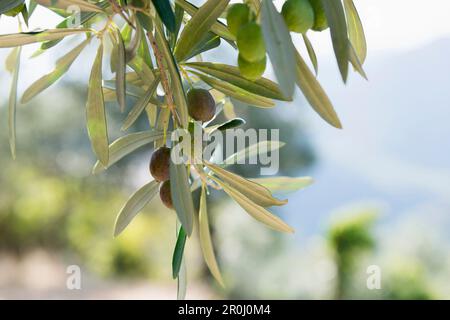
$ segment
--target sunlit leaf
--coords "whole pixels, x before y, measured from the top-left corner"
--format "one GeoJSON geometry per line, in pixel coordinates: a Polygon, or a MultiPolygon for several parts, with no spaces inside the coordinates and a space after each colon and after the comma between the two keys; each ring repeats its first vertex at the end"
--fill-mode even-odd
{"type": "Polygon", "coordinates": [[[353,67],[364,79],[368,80],[367,76],[358,57],[356,52],[352,44],[350,42],[349,44],[349,60],[353,67]]]}
{"type": "Polygon", "coordinates": [[[261,153],[272,152],[277,150],[283,147],[286,143],[279,141],[261,141],[257,143],[250,146],[231,155],[223,161],[221,165],[225,167],[230,165],[243,163],[247,159],[257,156],[261,153]]]}
{"type": "Polygon", "coordinates": [[[147,91],[136,103],[129,113],[126,119],[125,120],[121,130],[126,130],[135,122],[145,109],[150,102],[156,90],[159,83],[159,77],[157,77],[150,85],[147,91]]]}
{"type": "Polygon", "coordinates": [[[105,166],[100,163],[100,161],[97,161],[92,170],[93,174],[97,174],[103,171],[134,151],[143,146],[163,137],[163,131],[151,130],[149,131],[144,131],[130,134],[119,138],[112,143],[109,147],[109,160],[107,165],[105,166]]]}
{"type": "Polygon", "coordinates": [[[349,52],[348,47],[348,40],[346,19],[343,7],[341,1],[331,0],[322,0],[323,5],[329,26],[334,50],[337,61],[342,78],[345,83],[348,75],[348,63],[349,59],[348,56],[349,52]]]}
{"type": "Polygon", "coordinates": [[[25,45],[33,43],[59,39],[72,35],[84,33],[93,31],[90,29],[83,29],[54,29],[36,32],[26,32],[11,34],[0,35],[0,48],[5,48],[18,46],[25,45]]]}
{"type": "Polygon", "coordinates": [[[333,126],[337,128],[342,128],[340,121],[333,107],[331,102],[325,92],[320,85],[316,79],[314,75],[310,70],[305,62],[298,52],[296,56],[297,60],[296,66],[297,74],[297,84],[312,107],[323,119],[333,126]]]}
{"type": "Polygon", "coordinates": [[[275,103],[271,99],[254,94],[230,83],[217,79],[195,71],[189,71],[196,75],[203,81],[212,87],[221,92],[227,95],[245,103],[249,105],[254,106],[268,108],[274,107],[275,103]]]}
{"type": "Polygon", "coordinates": [[[283,18],[276,8],[271,0],[262,0],[261,11],[261,25],[268,54],[270,58],[273,68],[275,74],[281,90],[285,98],[289,100],[293,95],[295,87],[295,70],[293,67],[295,64],[295,49],[289,32],[283,18]]]}
{"type": "Polygon", "coordinates": [[[177,112],[181,122],[182,128],[187,128],[189,118],[187,105],[186,98],[178,68],[176,64],[168,43],[161,28],[156,24],[155,38],[159,48],[167,65],[170,77],[172,91],[177,112]]]}
{"type": "Polygon", "coordinates": [[[210,75],[219,79],[230,83],[243,89],[260,96],[280,100],[286,100],[277,84],[264,77],[254,81],[247,79],[240,74],[239,68],[230,65],[206,62],[193,62],[191,63],[186,63],[185,65],[210,75]]]}
{"type": "Polygon", "coordinates": [[[207,32],[204,38],[196,45],[188,56],[187,56],[185,60],[188,60],[202,53],[213,49],[219,46],[221,42],[220,37],[211,32],[207,32]]]}
{"type": "Polygon", "coordinates": [[[317,57],[311,42],[310,41],[306,34],[302,34],[303,39],[309,56],[312,64],[314,68],[316,76],[318,73],[318,64],[317,57]]]}
{"type": "Polygon", "coordinates": [[[279,218],[264,208],[256,204],[242,194],[238,191],[221,182],[222,181],[215,179],[221,186],[228,195],[232,198],[250,215],[257,220],[268,226],[273,229],[281,232],[292,233],[294,232],[294,229],[292,228],[279,218]]]}
{"type": "Polygon", "coordinates": [[[184,254],[184,251],[187,235],[183,227],[180,227],[180,229],[178,233],[178,236],[173,255],[172,262],[172,275],[175,280],[179,275],[180,269],[181,267],[184,254]]]}
{"type": "Polygon", "coordinates": [[[51,72],[42,77],[32,84],[24,93],[21,100],[22,103],[27,103],[37,95],[49,87],[53,84],[65,74],[69,69],[75,60],[89,43],[92,38],[88,38],[81,43],[61,58],[57,60],[56,64],[55,69],[51,72]]]}
{"type": "Polygon", "coordinates": [[[221,286],[223,287],[224,285],[220,270],[217,263],[210,234],[207,207],[206,195],[205,188],[202,188],[200,200],[199,213],[199,237],[204,259],[211,273],[221,286]]]}
{"type": "Polygon", "coordinates": [[[102,66],[103,44],[100,44],[92,69],[89,81],[88,99],[86,106],[86,118],[89,137],[93,148],[93,150],[97,157],[104,166],[107,166],[109,162],[108,136],[102,87],[102,66]]]}
{"type": "Polygon", "coordinates": [[[39,4],[48,7],[53,7],[62,9],[66,9],[71,6],[77,6],[81,11],[94,12],[104,12],[101,8],[96,5],[84,0],[34,0],[39,4]]]}
{"type": "Polygon", "coordinates": [[[224,10],[229,2],[229,0],[209,0],[204,4],[202,5],[185,26],[181,33],[180,37],[175,48],[175,52],[174,53],[177,61],[183,61],[195,47],[195,46],[211,28],[211,27],[224,10]]]}
{"type": "Polygon", "coordinates": [[[344,0],[344,6],[347,19],[347,24],[349,40],[353,47],[359,60],[361,65],[364,64],[367,54],[367,46],[364,31],[359,15],[355,6],[352,0],[344,0]]]}
{"type": "Polygon", "coordinates": [[[9,141],[12,158],[15,159],[16,155],[16,118],[17,96],[17,90],[19,74],[20,67],[20,63],[21,47],[15,47],[7,58],[6,63],[6,69],[13,74],[12,81],[9,98],[8,107],[8,113],[9,135],[9,141]]]}
{"type": "Polygon", "coordinates": [[[288,193],[296,191],[305,188],[313,183],[313,179],[310,177],[287,177],[277,176],[279,177],[255,178],[250,180],[264,186],[270,190],[275,193],[288,193]]]}
{"type": "Polygon", "coordinates": [[[176,164],[172,161],[170,161],[170,170],[171,192],[172,199],[178,218],[180,222],[189,237],[192,233],[193,229],[194,211],[194,207],[191,194],[188,177],[186,165],[182,164],[176,164]]]}
{"type": "Polygon", "coordinates": [[[224,169],[211,163],[205,161],[206,166],[218,177],[224,182],[228,184],[232,188],[238,191],[244,195],[248,198],[253,202],[262,207],[279,206],[286,204],[288,200],[281,200],[274,198],[269,190],[263,186],[259,185],[256,183],[224,169]]]}
{"type": "Polygon", "coordinates": [[[135,192],[127,201],[120,211],[116,219],[114,230],[114,236],[117,237],[129,224],[133,219],[147,204],[158,192],[159,188],[159,183],[155,181],[151,181],[151,182],[145,185],[135,192]]]}
{"type": "MultiPolygon", "coordinates": [[[[231,34],[228,29],[227,26],[218,20],[216,20],[212,25],[211,27],[211,31],[223,38],[229,41],[234,41],[235,39],[234,35],[231,34]]],[[[194,16],[197,12],[200,9],[191,3],[185,0],[175,0],[176,4],[183,8],[190,16],[194,16]]]]}

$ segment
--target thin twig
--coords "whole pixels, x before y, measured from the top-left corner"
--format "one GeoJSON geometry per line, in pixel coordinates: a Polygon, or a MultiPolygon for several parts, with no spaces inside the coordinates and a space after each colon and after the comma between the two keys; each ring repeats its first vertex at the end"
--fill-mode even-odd
{"type": "Polygon", "coordinates": [[[147,35],[150,41],[151,45],[153,49],[157,64],[160,71],[161,81],[165,94],[168,107],[172,114],[173,118],[176,122],[179,127],[181,127],[181,122],[175,108],[175,105],[173,100],[173,96],[163,62],[163,57],[160,51],[155,38],[151,32],[147,32],[147,35]]]}
{"type": "Polygon", "coordinates": [[[111,4],[113,11],[121,16],[127,23],[129,25],[134,29],[136,29],[136,28],[127,16],[123,13],[122,8],[121,6],[117,4],[114,0],[109,0],[110,5],[111,4]]]}

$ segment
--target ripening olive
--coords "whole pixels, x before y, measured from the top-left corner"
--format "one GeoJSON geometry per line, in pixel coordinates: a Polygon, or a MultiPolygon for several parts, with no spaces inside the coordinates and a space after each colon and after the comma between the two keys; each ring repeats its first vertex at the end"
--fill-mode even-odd
{"type": "Polygon", "coordinates": [[[154,151],[151,157],[150,164],[149,166],[151,175],[153,176],[155,180],[160,182],[165,181],[169,179],[170,155],[170,148],[163,146],[154,151]]]}
{"type": "Polygon", "coordinates": [[[216,110],[216,106],[215,101],[213,97],[208,90],[203,89],[193,88],[188,91],[187,96],[188,110],[189,114],[194,120],[199,121],[205,122],[210,120],[214,117],[216,110]]]}
{"type": "Polygon", "coordinates": [[[170,180],[166,180],[168,181],[164,181],[160,186],[159,190],[160,198],[163,203],[167,208],[171,209],[175,208],[173,206],[172,196],[171,195],[170,180]]]}

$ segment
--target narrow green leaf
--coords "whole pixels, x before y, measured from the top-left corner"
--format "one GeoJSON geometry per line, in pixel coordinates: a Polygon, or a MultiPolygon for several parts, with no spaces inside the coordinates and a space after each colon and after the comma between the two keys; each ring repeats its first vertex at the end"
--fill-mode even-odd
{"type": "Polygon", "coordinates": [[[358,57],[356,52],[352,44],[350,42],[349,44],[349,60],[353,67],[364,79],[368,80],[367,76],[358,57]]]}
{"type": "Polygon", "coordinates": [[[219,183],[226,193],[234,200],[250,215],[257,220],[268,226],[273,229],[281,232],[292,233],[294,232],[294,229],[292,228],[279,218],[264,208],[256,204],[242,194],[238,191],[230,187],[219,180],[215,179],[216,182],[219,183]]]}
{"type": "Polygon", "coordinates": [[[76,5],[81,11],[94,12],[104,12],[101,8],[96,5],[84,0],[35,0],[37,3],[43,6],[48,7],[52,7],[62,9],[66,9],[71,6],[76,5]]]}
{"type": "Polygon", "coordinates": [[[283,147],[286,143],[279,141],[261,141],[235,153],[224,160],[221,166],[225,167],[230,165],[243,163],[246,159],[254,157],[258,155],[262,152],[266,153],[267,152],[272,152],[277,150],[283,147]]]}
{"type": "Polygon", "coordinates": [[[206,194],[204,186],[201,193],[199,211],[199,237],[204,259],[211,273],[221,286],[224,287],[224,285],[220,270],[217,263],[210,234],[207,207],[206,194]]]}
{"type": "Polygon", "coordinates": [[[202,5],[185,26],[182,31],[174,52],[177,61],[183,61],[188,56],[195,46],[211,28],[216,21],[225,9],[229,2],[229,0],[209,0],[204,4],[202,5]]]}
{"type": "Polygon", "coordinates": [[[24,93],[21,100],[24,104],[28,102],[40,93],[49,87],[62,77],[69,69],[73,63],[83,50],[90,42],[91,38],[88,38],[81,43],[61,58],[57,60],[56,65],[54,70],[47,74],[42,77],[32,84],[24,93]]]}
{"type": "Polygon", "coordinates": [[[145,185],[135,192],[127,201],[120,211],[116,219],[114,230],[114,237],[117,237],[129,224],[133,219],[147,204],[158,192],[159,188],[159,183],[156,181],[152,181],[145,185]]]}
{"type": "Polygon", "coordinates": [[[46,41],[64,38],[64,37],[68,36],[82,33],[91,32],[91,29],[83,29],[54,29],[36,32],[26,32],[11,34],[0,35],[0,48],[6,48],[25,45],[33,43],[46,41]]]}
{"type": "Polygon", "coordinates": [[[192,199],[186,165],[182,164],[176,164],[172,161],[170,161],[170,172],[171,190],[171,194],[173,202],[178,218],[180,222],[189,237],[192,233],[193,229],[194,211],[194,207],[192,199]]]}
{"type": "Polygon", "coordinates": [[[116,77],[116,90],[117,100],[120,107],[121,112],[125,111],[126,105],[126,81],[125,77],[126,71],[126,64],[125,47],[123,39],[120,31],[117,27],[116,32],[117,42],[116,59],[117,66],[116,77]]]}
{"type": "Polygon", "coordinates": [[[29,5],[28,12],[29,10],[29,17],[31,17],[34,12],[34,10],[35,10],[37,6],[37,2],[34,0],[30,0],[29,5]]]}
{"type": "Polygon", "coordinates": [[[297,74],[297,84],[312,107],[321,117],[331,125],[337,128],[342,128],[340,121],[334,109],[330,100],[301,56],[298,52],[296,56],[297,60],[296,66],[297,74]]]}
{"type": "MultiPolygon", "coordinates": [[[[211,29],[211,31],[230,42],[235,41],[235,37],[229,31],[226,25],[221,22],[217,20],[212,24],[211,29]]],[[[197,12],[200,9],[191,3],[185,0],[176,0],[175,3],[184,9],[190,16],[194,16],[197,12]]]]}
{"type": "MultiPolygon", "coordinates": [[[[165,133],[167,133],[171,112],[170,112],[169,108],[165,107],[161,108],[159,108],[159,113],[157,119],[156,126],[155,124],[155,129],[165,133]]],[[[156,149],[164,145],[166,141],[164,136],[159,139],[155,140],[154,145],[154,149],[156,149]]]]}
{"type": "Polygon", "coordinates": [[[359,60],[361,65],[364,64],[367,54],[367,45],[364,32],[363,26],[360,18],[356,8],[352,0],[344,0],[344,6],[347,19],[347,24],[349,40],[353,47],[359,60]]]}
{"type": "Polygon", "coordinates": [[[187,286],[187,273],[185,259],[183,258],[181,263],[181,267],[178,275],[177,282],[177,300],[183,300],[186,298],[187,286]]]}
{"type": "Polygon", "coordinates": [[[102,68],[103,44],[100,44],[92,69],[89,82],[88,98],[86,106],[86,115],[88,132],[94,152],[101,163],[105,166],[107,166],[109,162],[108,136],[102,87],[102,68]]]}
{"type": "Polygon", "coordinates": [[[347,27],[345,13],[342,5],[341,0],[322,0],[323,5],[329,26],[334,50],[337,61],[342,78],[345,84],[348,74],[348,64],[349,58],[347,27]]]}
{"type": "Polygon", "coordinates": [[[183,22],[184,14],[185,10],[177,3],[175,1],[175,31],[170,33],[169,36],[169,40],[170,48],[174,49],[176,42],[178,38],[179,32],[181,28],[181,26],[183,22]]]}
{"type": "Polygon", "coordinates": [[[174,251],[172,261],[172,274],[174,279],[175,279],[179,276],[180,270],[181,267],[184,254],[184,250],[187,237],[187,235],[183,227],[180,227],[177,240],[174,251]]]}
{"type": "Polygon", "coordinates": [[[310,177],[284,177],[280,176],[278,177],[256,178],[250,180],[259,184],[267,188],[275,193],[288,193],[303,189],[312,184],[314,180],[310,177]]]}
{"type": "Polygon", "coordinates": [[[8,57],[6,63],[6,69],[11,72],[13,76],[9,98],[8,113],[9,133],[9,141],[12,158],[15,159],[16,157],[16,117],[17,95],[17,90],[19,74],[20,67],[20,63],[21,47],[15,47],[8,57]]]}
{"type": "Polygon", "coordinates": [[[252,181],[246,179],[238,175],[228,171],[220,167],[206,161],[205,162],[206,166],[218,177],[232,188],[238,191],[244,195],[248,198],[253,202],[262,207],[279,206],[285,205],[287,202],[287,200],[281,200],[274,198],[269,190],[263,186],[259,185],[252,181]]]}
{"type": "Polygon", "coordinates": [[[134,123],[145,109],[150,102],[156,90],[159,83],[159,77],[157,77],[150,85],[147,91],[136,103],[127,116],[121,129],[123,131],[127,130],[130,126],[134,124],[134,123]]]}
{"type": "Polygon", "coordinates": [[[175,16],[172,8],[170,4],[169,0],[152,0],[152,2],[159,16],[166,27],[170,32],[174,32],[176,27],[175,18],[175,16]]]}
{"type": "Polygon", "coordinates": [[[282,92],[286,99],[291,100],[295,89],[295,70],[293,67],[295,64],[295,49],[290,34],[282,16],[276,9],[272,1],[273,0],[262,0],[261,11],[261,24],[264,37],[268,54],[272,63],[274,71],[282,92]]]}
{"type": "Polygon", "coordinates": [[[181,122],[181,126],[184,128],[187,128],[189,118],[187,105],[186,98],[178,68],[176,64],[168,43],[161,28],[156,24],[155,38],[159,48],[161,50],[169,72],[171,85],[172,90],[177,112],[181,122]]]}
{"type": "Polygon", "coordinates": [[[224,64],[205,62],[193,62],[184,64],[187,66],[232,84],[252,93],[265,97],[280,100],[286,100],[283,95],[278,85],[269,79],[263,78],[253,81],[247,79],[241,75],[239,69],[234,66],[224,64]]]}
{"type": "Polygon", "coordinates": [[[221,42],[220,37],[211,32],[207,32],[205,36],[194,48],[191,52],[186,58],[185,60],[188,60],[202,53],[213,49],[219,46],[221,42]]]}
{"type": "Polygon", "coordinates": [[[274,103],[271,99],[257,95],[232,84],[206,75],[192,70],[190,72],[196,75],[203,81],[212,87],[221,92],[227,95],[252,106],[262,107],[266,108],[270,108],[274,107],[274,103]]]}
{"type": "Polygon", "coordinates": [[[311,42],[310,41],[306,34],[302,34],[303,39],[310,59],[313,65],[315,71],[316,77],[318,73],[318,63],[316,54],[311,42]]]}
{"type": "Polygon", "coordinates": [[[119,138],[112,143],[109,147],[109,160],[107,166],[105,166],[98,161],[95,164],[92,171],[93,174],[97,174],[102,172],[123,158],[139,148],[152,142],[163,137],[163,131],[151,130],[149,131],[144,131],[130,134],[119,138]]]}
{"type": "Polygon", "coordinates": [[[209,126],[204,129],[206,133],[211,134],[215,131],[217,130],[222,131],[235,128],[245,124],[246,123],[244,119],[240,118],[233,118],[235,119],[231,119],[221,124],[216,125],[211,127],[212,126],[209,126]]]}

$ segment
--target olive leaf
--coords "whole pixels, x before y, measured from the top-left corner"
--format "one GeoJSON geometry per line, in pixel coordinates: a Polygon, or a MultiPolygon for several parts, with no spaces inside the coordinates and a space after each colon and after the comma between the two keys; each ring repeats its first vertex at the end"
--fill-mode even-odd
{"type": "Polygon", "coordinates": [[[272,152],[281,148],[286,144],[280,141],[261,141],[254,144],[227,157],[220,165],[224,167],[235,164],[243,163],[242,162],[247,159],[258,155],[262,152],[272,152]]]}
{"type": "Polygon", "coordinates": [[[24,3],[24,0],[2,0],[0,3],[0,15],[6,13],[11,10],[17,7],[23,3],[24,3]]]}
{"type": "Polygon", "coordinates": [[[199,233],[200,243],[202,250],[203,256],[208,267],[214,277],[223,288],[224,285],[220,270],[217,263],[212,243],[209,226],[206,197],[205,187],[203,187],[201,193],[199,209],[199,233]]]}
{"type": "Polygon", "coordinates": [[[103,171],[123,158],[139,148],[152,142],[163,137],[163,132],[155,130],[150,130],[148,131],[143,131],[130,134],[119,138],[113,142],[109,146],[109,159],[107,165],[105,166],[99,161],[96,162],[93,168],[92,173],[97,174],[103,171]]]}
{"type": "Polygon", "coordinates": [[[269,190],[263,186],[256,183],[252,181],[246,179],[238,175],[228,171],[207,161],[204,161],[205,165],[218,177],[224,182],[228,184],[229,186],[243,194],[253,202],[262,207],[279,206],[286,204],[288,200],[281,200],[274,198],[269,190]]]}
{"type": "MultiPolygon", "coordinates": [[[[194,207],[191,194],[186,166],[183,163],[179,164],[175,164],[171,158],[170,165],[170,172],[171,190],[171,194],[173,202],[178,218],[180,222],[189,237],[192,233],[193,229],[194,211],[194,207]]],[[[176,156],[171,155],[172,159],[176,156]]]]}
{"type": "MultiPolygon", "coordinates": [[[[211,26],[211,31],[218,35],[222,38],[231,42],[235,40],[234,34],[233,36],[228,30],[227,26],[218,20],[216,20],[211,26]]],[[[175,3],[184,9],[190,16],[194,16],[197,12],[200,9],[191,3],[185,0],[176,0],[175,3]]]]}
{"type": "Polygon", "coordinates": [[[114,237],[117,237],[129,224],[134,218],[147,204],[158,192],[159,182],[155,181],[151,181],[142,187],[138,190],[129,198],[125,204],[121,209],[116,219],[114,230],[114,237]]]}
{"type": "Polygon", "coordinates": [[[40,93],[49,87],[62,77],[70,68],[73,63],[80,54],[84,49],[90,42],[91,38],[89,37],[65,55],[56,61],[55,69],[51,72],[45,75],[32,84],[28,89],[26,89],[22,97],[21,102],[25,104],[28,102],[40,93]]]}
{"type": "Polygon", "coordinates": [[[168,71],[170,76],[171,86],[173,93],[174,101],[176,105],[176,109],[181,122],[182,128],[187,128],[189,118],[187,105],[186,98],[178,68],[171,50],[162,30],[157,23],[155,32],[155,36],[157,44],[162,53],[164,59],[167,65],[168,71]]]}
{"type": "Polygon", "coordinates": [[[182,61],[186,59],[197,44],[211,28],[221,14],[225,9],[230,0],[207,0],[191,18],[182,31],[174,52],[177,61],[182,61]]]}
{"type": "Polygon", "coordinates": [[[12,81],[9,98],[8,111],[9,137],[9,141],[11,154],[13,159],[17,158],[16,157],[16,118],[17,96],[17,91],[19,75],[20,65],[21,47],[15,47],[12,51],[7,58],[6,63],[6,68],[12,75],[12,81]]]}
{"type": "Polygon", "coordinates": [[[184,259],[182,259],[181,264],[180,270],[177,279],[177,300],[183,300],[186,298],[187,286],[187,275],[186,264],[184,259]]]}
{"type": "Polygon", "coordinates": [[[256,204],[244,195],[238,191],[230,187],[226,184],[217,179],[214,178],[215,180],[231,198],[237,202],[247,213],[257,220],[261,222],[271,228],[280,232],[293,233],[294,229],[288,225],[278,217],[274,215],[270,212],[264,208],[256,204]]]}
{"type": "Polygon", "coordinates": [[[346,82],[348,74],[348,67],[349,57],[347,28],[347,24],[345,15],[341,0],[322,0],[322,2],[327,20],[329,25],[332,39],[332,43],[340,72],[344,83],[346,82]]]}
{"type": "Polygon", "coordinates": [[[268,54],[272,63],[274,71],[284,97],[288,100],[292,98],[295,88],[295,80],[296,78],[294,64],[295,66],[295,49],[290,34],[282,16],[276,9],[272,1],[273,0],[262,0],[261,9],[261,25],[268,54]]]}
{"type": "Polygon", "coordinates": [[[355,51],[359,61],[361,65],[364,64],[367,54],[367,46],[364,31],[359,15],[355,6],[352,0],[344,0],[344,7],[347,19],[347,26],[349,39],[355,51]]]}
{"type": "Polygon", "coordinates": [[[186,66],[197,70],[239,87],[249,92],[265,97],[280,100],[286,100],[283,95],[278,85],[269,79],[263,78],[253,81],[247,79],[240,74],[239,68],[230,65],[206,62],[192,62],[190,63],[185,63],[186,66]]]}
{"type": "MultiPolygon", "coordinates": [[[[165,133],[167,133],[167,130],[170,118],[171,113],[169,109],[170,108],[164,107],[163,108],[159,108],[159,112],[155,126],[155,129],[165,133]]],[[[154,149],[156,149],[164,145],[166,141],[166,139],[165,141],[166,136],[165,134],[160,138],[154,141],[154,149]]]]}
{"type": "Polygon", "coordinates": [[[115,52],[116,54],[116,89],[117,101],[119,105],[122,112],[126,109],[126,81],[125,77],[126,71],[126,65],[125,46],[120,30],[116,27],[116,41],[117,39],[116,46],[117,48],[115,52]]]}
{"type": "Polygon", "coordinates": [[[172,275],[175,280],[179,275],[182,263],[184,254],[184,250],[187,237],[187,235],[183,227],[180,227],[176,243],[174,250],[172,261],[172,275]]]}
{"type": "Polygon", "coordinates": [[[121,129],[123,131],[127,130],[138,118],[145,109],[150,102],[156,90],[159,83],[159,77],[157,77],[150,85],[147,91],[136,103],[127,116],[121,129]]]}
{"type": "Polygon", "coordinates": [[[109,162],[109,156],[108,139],[106,118],[102,87],[102,67],[103,47],[103,43],[101,43],[97,51],[96,57],[93,65],[89,81],[88,97],[86,107],[86,115],[88,134],[92,144],[93,150],[97,157],[104,166],[107,166],[109,162]]]}
{"type": "Polygon", "coordinates": [[[66,28],[68,29],[51,29],[42,31],[26,32],[11,34],[0,35],[0,48],[5,48],[25,45],[40,42],[64,38],[64,37],[81,33],[92,32],[92,30],[84,28],[74,29],[66,28]]]}
{"type": "Polygon", "coordinates": [[[306,48],[310,59],[312,64],[313,65],[316,76],[317,76],[318,72],[318,63],[316,54],[311,42],[310,41],[306,34],[302,34],[302,35],[304,42],[306,48]]]}
{"type": "Polygon", "coordinates": [[[349,60],[353,67],[364,79],[368,80],[367,76],[358,57],[356,52],[352,44],[350,42],[349,44],[349,60]]]}
{"type": "Polygon", "coordinates": [[[219,46],[221,42],[220,37],[215,34],[211,32],[207,32],[203,39],[197,44],[186,58],[185,60],[188,60],[202,53],[210,50],[215,48],[219,46]]]}
{"type": "Polygon", "coordinates": [[[220,124],[213,126],[209,126],[204,129],[206,133],[211,134],[217,130],[222,131],[235,128],[245,124],[246,123],[244,119],[240,118],[233,118],[235,119],[231,119],[221,124],[220,124]]]}
{"type": "Polygon", "coordinates": [[[302,92],[309,103],[316,112],[326,121],[333,126],[337,128],[342,128],[340,121],[334,109],[330,100],[301,56],[298,52],[296,56],[297,61],[296,65],[297,75],[297,83],[302,92]]]}
{"type": "Polygon", "coordinates": [[[305,188],[313,183],[313,179],[310,177],[284,177],[280,176],[278,177],[256,178],[250,180],[263,186],[276,193],[288,193],[296,191],[305,188]]]}
{"type": "Polygon", "coordinates": [[[145,83],[150,83],[154,81],[156,74],[155,76],[156,70],[154,73],[153,71],[147,64],[141,56],[137,55],[133,58],[132,62],[131,60],[128,64],[139,76],[141,80],[145,83]]]}
{"type": "Polygon", "coordinates": [[[197,76],[203,81],[212,87],[225,94],[238,100],[248,104],[252,106],[268,108],[272,108],[275,104],[271,99],[257,95],[232,84],[206,75],[192,70],[189,71],[197,76]]]}
{"type": "Polygon", "coordinates": [[[152,0],[152,2],[159,16],[166,27],[170,32],[174,32],[176,27],[175,18],[175,16],[169,0],[152,0]]]}
{"type": "Polygon", "coordinates": [[[87,1],[81,0],[35,0],[37,3],[43,6],[49,7],[53,7],[62,9],[66,9],[69,7],[74,5],[79,7],[78,8],[82,11],[93,12],[104,12],[100,7],[87,1]]]}

